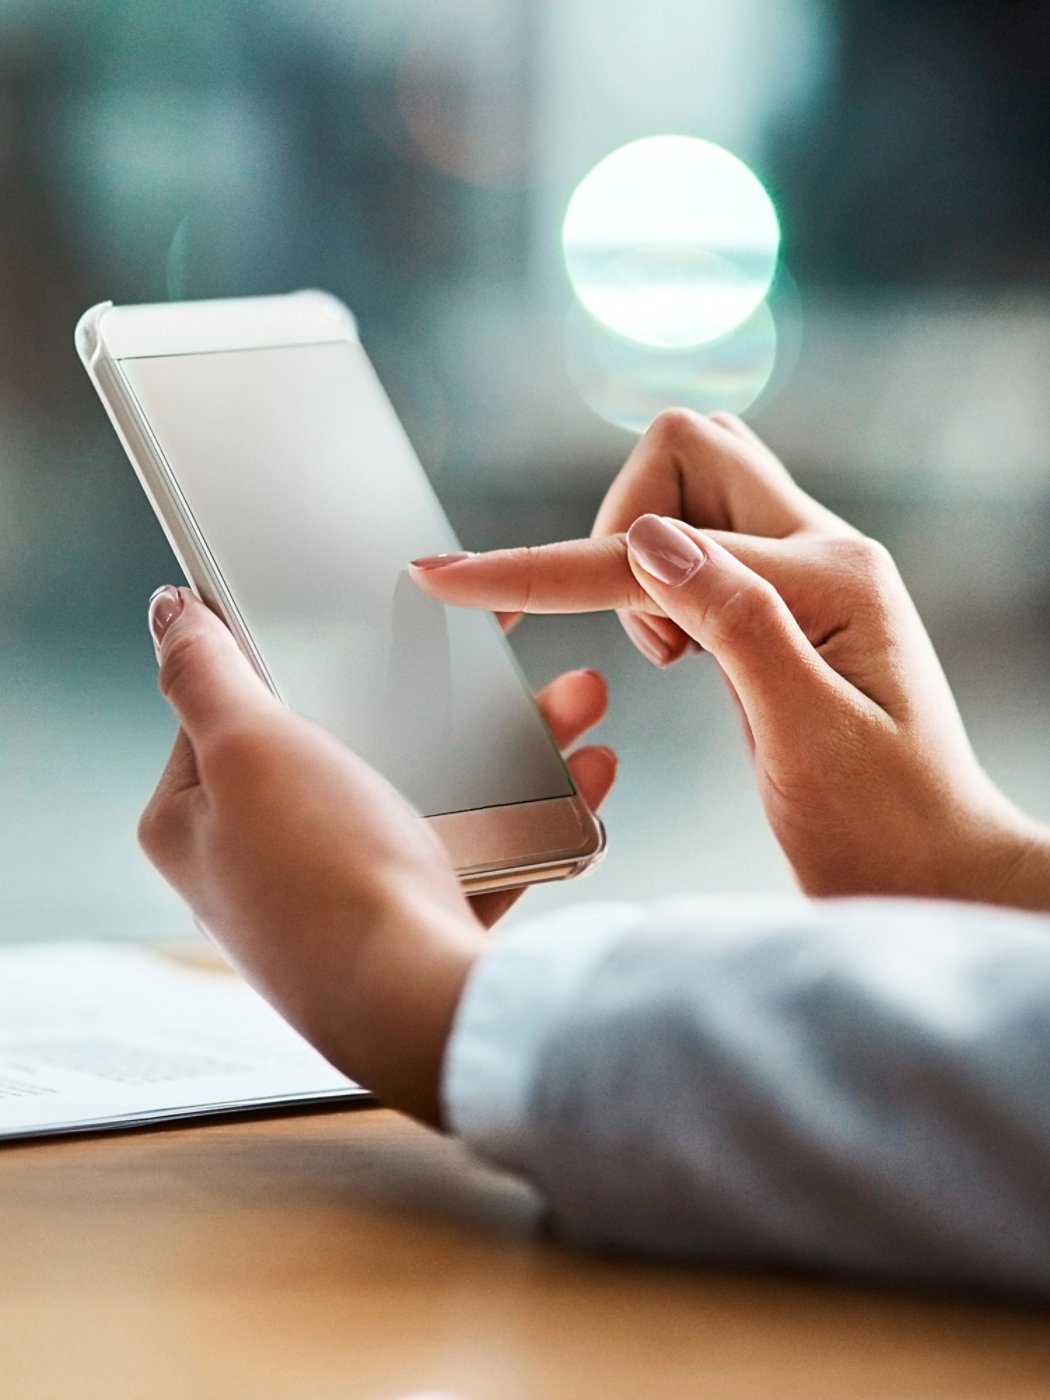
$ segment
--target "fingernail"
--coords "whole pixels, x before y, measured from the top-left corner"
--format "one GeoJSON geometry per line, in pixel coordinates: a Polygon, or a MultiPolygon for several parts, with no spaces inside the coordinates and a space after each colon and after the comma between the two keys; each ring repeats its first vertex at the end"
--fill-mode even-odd
{"type": "Polygon", "coordinates": [[[671,654],[670,649],[658,634],[640,617],[632,613],[623,613],[621,619],[622,623],[630,638],[654,665],[662,668],[669,663],[671,654]]]}
{"type": "Polygon", "coordinates": [[[155,644],[159,648],[170,625],[179,615],[183,609],[183,599],[177,589],[168,584],[157,589],[151,596],[149,603],[149,625],[155,644]]]}
{"type": "Polygon", "coordinates": [[[410,561],[411,566],[418,569],[427,570],[437,569],[447,565],[460,562],[473,556],[470,552],[462,551],[439,554],[417,558],[410,561]]]}
{"type": "Polygon", "coordinates": [[[693,576],[706,560],[706,556],[696,543],[674,524],[665,518],[650,514],[637,519],[627,532],[627,545],[646,571],[660,582],[671,587],[680,586],[693,576]]]}

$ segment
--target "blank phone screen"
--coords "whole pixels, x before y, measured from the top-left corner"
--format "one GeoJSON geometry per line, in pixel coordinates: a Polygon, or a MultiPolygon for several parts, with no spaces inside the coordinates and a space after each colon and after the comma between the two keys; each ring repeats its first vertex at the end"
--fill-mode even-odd
{"type": "Polygon", "coordinates": [[[125,359],[119,364],[238,608],[281,699],[343,740],[388,778],[425,816],[570,796],[573,785],[494,618],[483,612],[446,608],[423,595],[407,576],[408,559],[458,548],[452,530],[363,350],[353,341],[310,345],[125,359]]]}

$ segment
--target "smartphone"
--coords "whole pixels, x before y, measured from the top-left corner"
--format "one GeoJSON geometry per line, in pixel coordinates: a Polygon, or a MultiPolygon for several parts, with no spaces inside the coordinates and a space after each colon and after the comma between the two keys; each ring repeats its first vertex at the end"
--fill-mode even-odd
{"type": "Polygon", "coordinates": [[[408,798],[446,844],[465,889],[476,892],[574,876],[594,866],[604,848],[604,830],[579,795],[495,618],[483,612],[447,608],[422,595],[407,575],[407,560],[460,546],[361,344],[352,315],[340,301],[319,291],[282,296],[133,306],[95,305],[76,328],[77,349],[192,589],[227,624],[263,680],[282,702],[320,723],[366,759],[408,798]]]}

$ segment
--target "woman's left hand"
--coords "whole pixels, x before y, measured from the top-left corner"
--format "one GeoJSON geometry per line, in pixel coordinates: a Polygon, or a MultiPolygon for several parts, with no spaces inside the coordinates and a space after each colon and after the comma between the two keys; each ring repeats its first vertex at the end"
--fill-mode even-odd
{"type": "MultiPolygon", "coordinates": [[[[486,946],[484,929],[514,901],[512,892],[465,899],[444,846],[406,801],[368,765],[324,730],[280,705],[256,675],[226,628],[188,590],[164,589],[150,608],[163,691],[181,722],[172,755],[139,825],[140,840],[150,858],[241,973],[333,1064],[392,1104],[432,1123],[440,1122],[439,1085],[444,1050],[467,974],[486,946]]],[[[604,680],[593,671],[560,676],[537,697],[558,744],[566,748],[603,717],[606,703],[604,680]]],[[[583,748],[568,759],[579,789],[592,808],[602,802],[615,776],[615,758],[607,748],[583,748]]]]}

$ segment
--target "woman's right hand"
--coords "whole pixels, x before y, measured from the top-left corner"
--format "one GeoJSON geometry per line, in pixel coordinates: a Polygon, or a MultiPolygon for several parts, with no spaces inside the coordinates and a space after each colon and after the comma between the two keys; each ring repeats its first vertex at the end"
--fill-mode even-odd
{"type": "Polygon", "coordinates": [[[993,785],[976,760],[935,652],[889,554],[805,494],[770,451],[742,423],[723,415],[710,420],[677,409],[657,418],[608,492],[590,539],[418,562],[413,575],[424,591],[443,602],[507,612],[573,612],[615,608],[636,646],[659,665],[676,658],[695,644],[715,657],[741,710],[766,814],[805,891],[815,895],[899,892],[1050,909],[1050,834],[1022,816],[993,785]]]}

